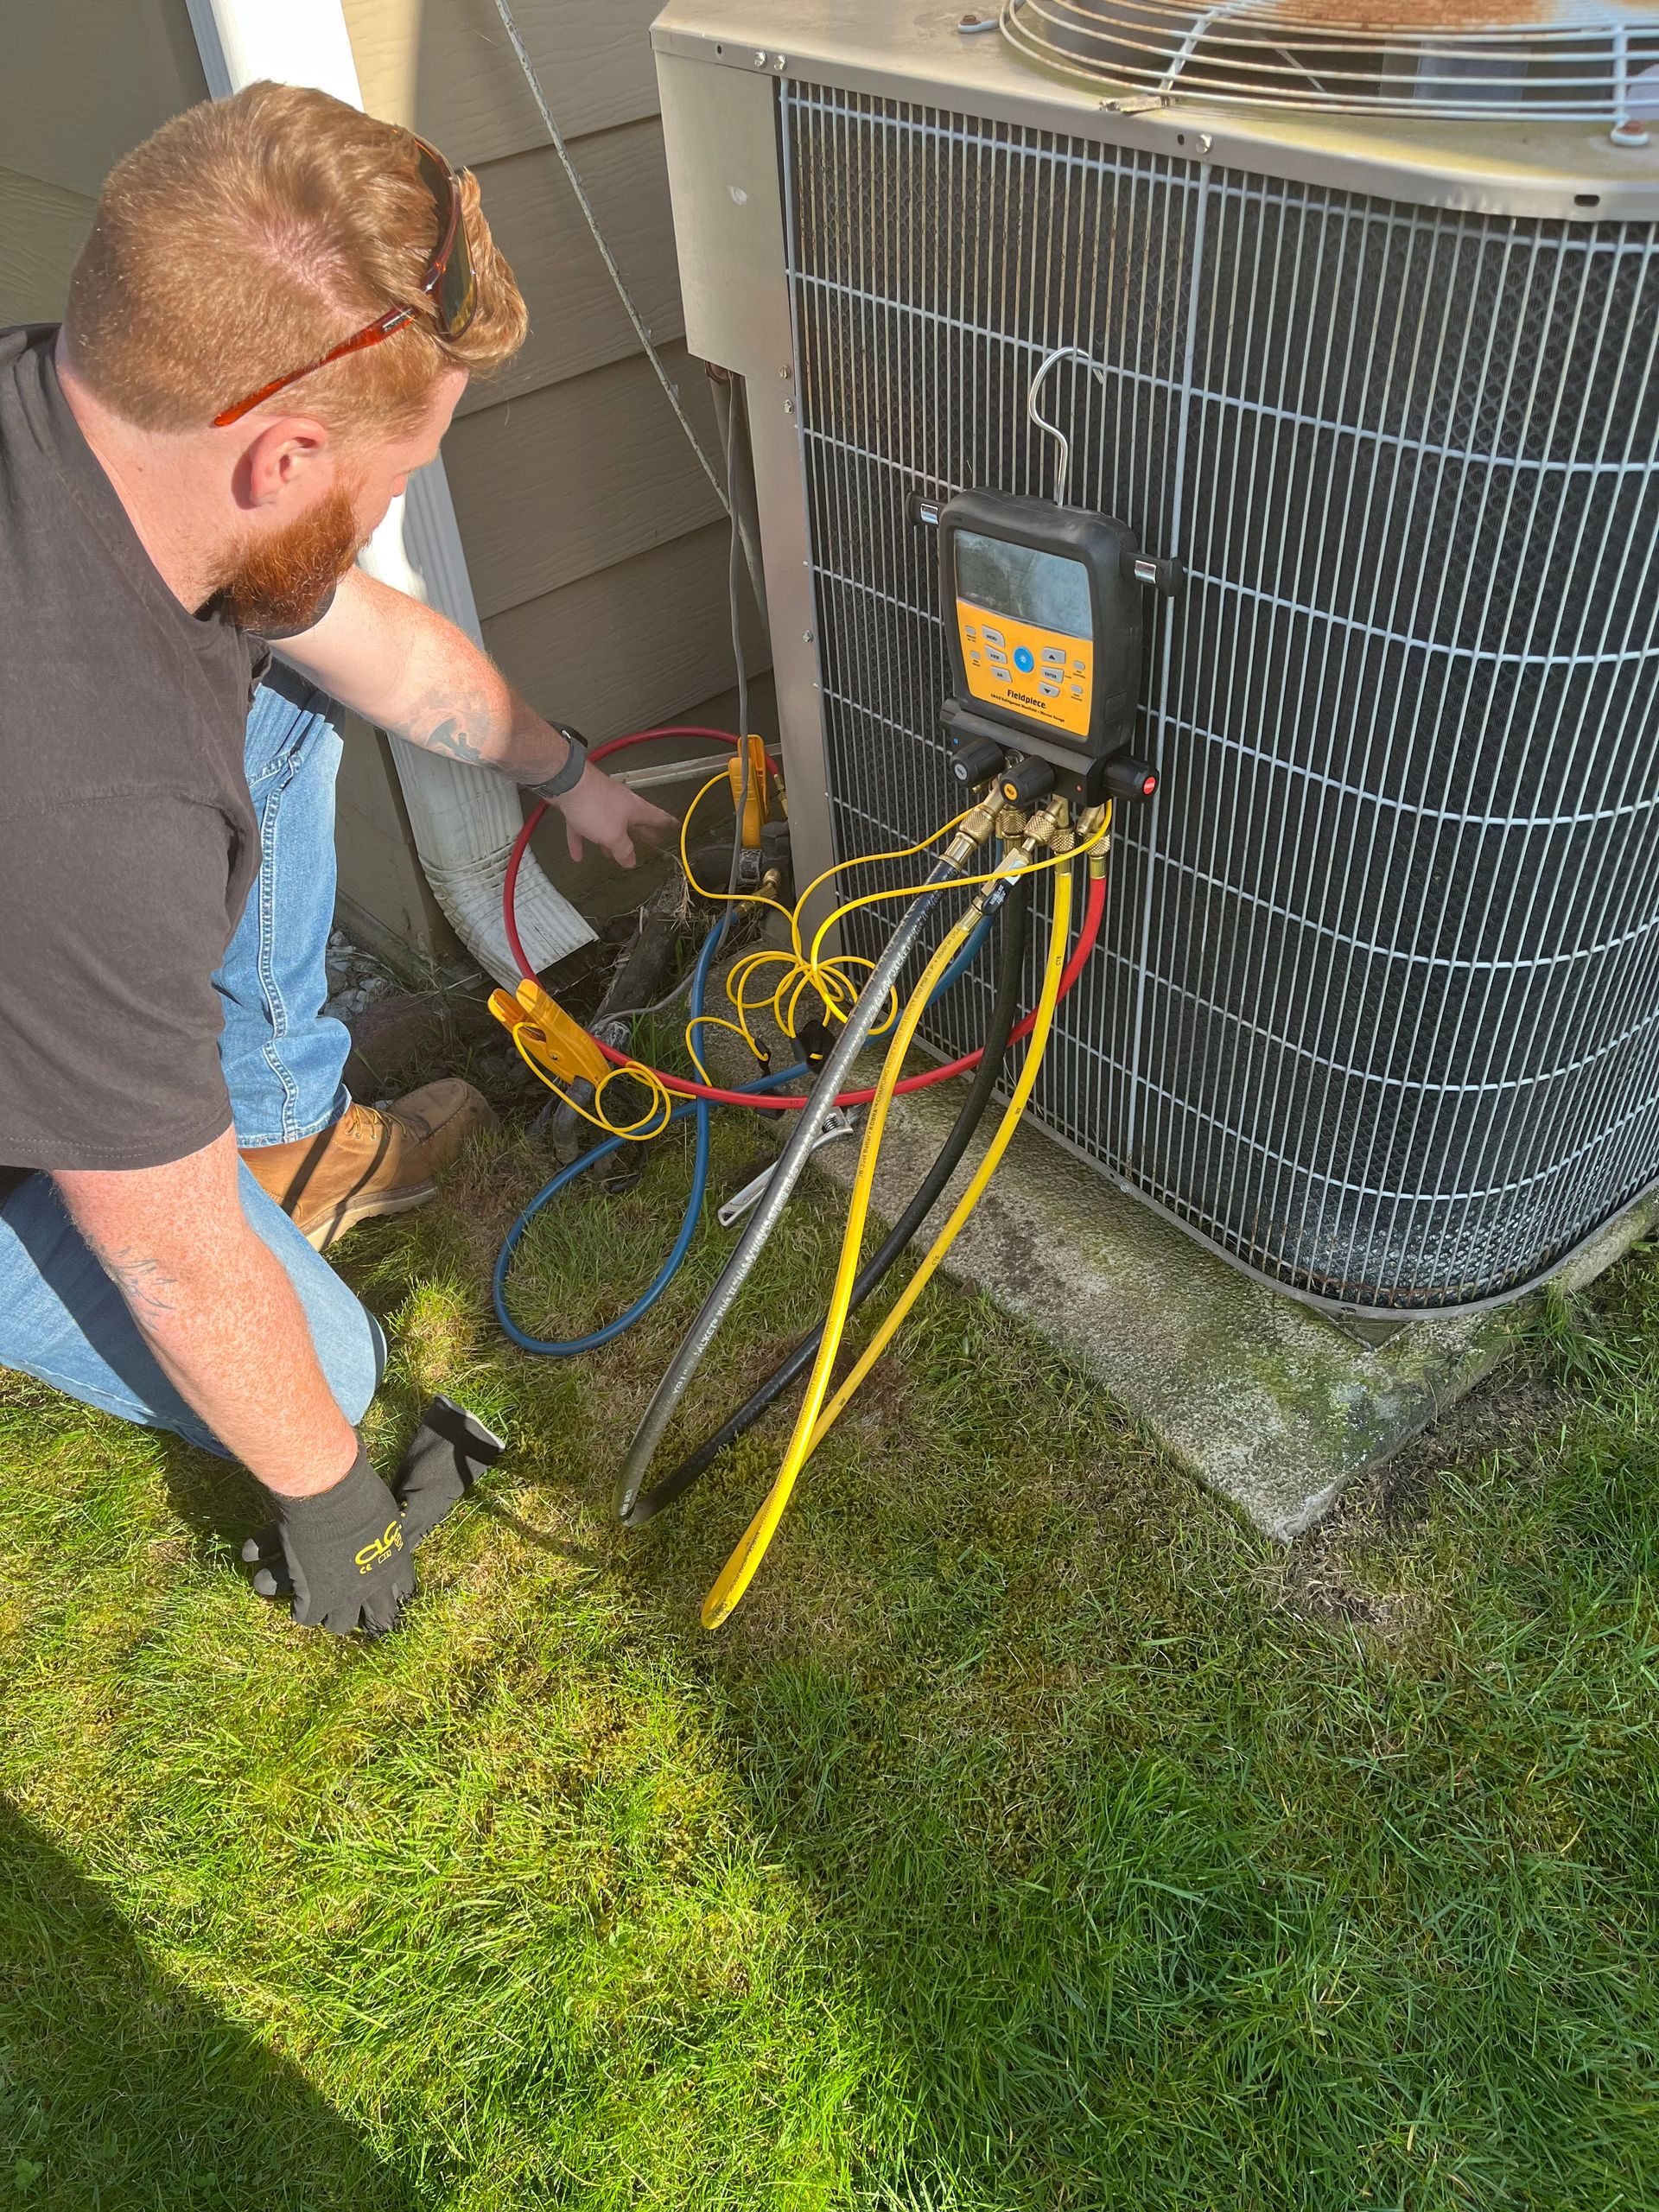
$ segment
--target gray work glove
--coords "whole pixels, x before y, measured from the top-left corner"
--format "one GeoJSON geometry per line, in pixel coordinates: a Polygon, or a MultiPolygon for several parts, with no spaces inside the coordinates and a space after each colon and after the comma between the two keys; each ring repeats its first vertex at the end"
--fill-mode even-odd
{"type": "Polygon", "coordinates": [[[252,1580],[262,1595],[291,1594],[294,1621],[343,1637],[360,1629],[380,1635],[395,1627],[403,1603],[415,1592],[415,1578],[398,1504],[360,1450],[348,1471],[326,1491],[298,1497],[272,1493],[278,1512],[272,1548],[285,1571],[279,1574],[275,1560],[261,1564],[252,1580]]]}
{"type": "MultiPolygon", "coordinates": [[[[398,1602],[414,1592],[413,1572],[407,1563],[415,1546],[471,1491],[479,1475],[502,1455],[505,1443],[462,1408],[440,1394],[428,1406],[388,1492],[361,1459],[352,1471],[367,1471],[390,1511],[378,1533],[389,1554],[404,1562],[406,1581],[398,1602]]],[[[307,1601],[302,1609],[299,1577],[296,1572],[292,1506],[306,1507],[338,1496],[342,1484],[313,1500],[277,1500],[283,1518],[244,1544],[241,1558],[252,1569],[255,1591],[270,1599],[295,1598],[294,1618],[303,1624],[332,1625],[314,1608],[312,1576],[307,1572],[307,1601]]],[[[372,1632],[382,1632],[394,1623],[365,1618],[361,1624],[372,1632]]],[[[359,1624],[354,1620],[335,1632],[346,1633],[359,1624]]]]}
{"type": "Polygon", "coordinates": [[[471,1491],[478,1477],[502,1456],[506,1446],[472,1414],[441,1394],[431,1401],[395,1475],[392,1488],[403,1510],[405,1542],[414,1547],[471,1491]]]}

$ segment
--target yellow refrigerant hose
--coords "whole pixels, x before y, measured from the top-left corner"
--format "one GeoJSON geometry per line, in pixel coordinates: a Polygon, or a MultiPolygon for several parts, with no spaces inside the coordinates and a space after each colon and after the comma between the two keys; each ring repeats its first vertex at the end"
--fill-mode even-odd
{"type": "Polygon", "coordinates": [[[1066,949],[1073,882],[1068,873],[1057,878],[1055,910],[1042,987],[1024,1062],[1003,1116],[983,1156],[944,1227],[814,1427],[804,1459],[810,1456],[841,1414],[925,1289],[977,1204],[1017,1128],[1039,1073],[1056,1007],[1066,949]]]}
{"type": "MultiPolygon", "coordinates": [[[[705,1629],[722,1624],[745,1593],[783,1517],[798,1474],[828,1423],[818,1420],[848,1316],[885,1124],[906,1053],[938,979],[971,934],[977,919],[977,901],[954,925],[925,969],[893,1032],[867,1121],[855,1178],[844,1239],[822,1341],[784,1460],[766,1497],[704,1600],[701,1618],[705,1629]]],[[[1048,1033],[1065,963],[1072,900],[1072,873],[1064,868],[1057,873],[1055,906],[1041,995],[1021,1077],[1004,1125],[1009,1134],[1033,1086],[1048,1033]]],[[[1001,1153],[995,1146],[970,1188],[975,1203],[1001,1153]]],[[[830,1418],[842,1408],[851,1392],[843,1386],[830,1418]]],[[[952,1236],[963,1208],[959,1206],[948,1226],[952,1236]]]]}
{"type": "Polygon", "coordinates": [[[823,1402],[850,1302],[877,1161],[890,1104],[910,1045],[936,984],[976,927],[981,903],[976,899],[954,924],[925,967],[895,1027],[868,1112],[854,1179],[848,1223],[823,1335],[790,1445],[774,1483],[703,1602],[701,1618],[705,1629],[719,1626],[740,1600],[766,1552],[780,1522],[806,1452],[807,1441],[823,1402]]]}

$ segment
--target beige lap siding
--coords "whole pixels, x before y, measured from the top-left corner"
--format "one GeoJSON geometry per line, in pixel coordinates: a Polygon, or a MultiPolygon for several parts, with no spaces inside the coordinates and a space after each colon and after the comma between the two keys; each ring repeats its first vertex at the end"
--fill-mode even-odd
{"type": "MultiPolygon", "coordinates": [[[[480,179],[493,230],[533,307],[531,334],[518,357],[500,377],[473,384],[460,404],[462,416],[492,406],[502,397],[554,383],[639,353],[638,340],[552,148],[546,145],[484,164],[480,179]]],[[[575,150],[582,181],[614,257],[625,273],[643,321],[660,346],[682,336],[683,324],[661,126],[655,116],[610,128],[582,141],[575,150]]]]}
{"type": "Polygon", "coordinates": [[[60,319],[70,269],[86,231],[101,181],[113,160],[183,106],[205,96],[206,87],[183,0],[79,0],[75,6],[31,0],[4,10],[4,45],[0,55],[0,324],[60,319]]]}
{"type": "MultiPolygon", "coordinates": [[[[728,536],[723,521],[671,542],[484,621],[485,641],[512,681],[532,697],[556,690],[569,700],[569,718],[584,728],[620,730],[681,718],[690,703],[724,691],[734,679],[725,596],[728,536]],[[629,648],[628,639],[648,639],[650,651],[629,648]]],[[[746,612],[745,633],[752,673],[766,666],[765,641],[752,609],[746,612]]]]}
{"type": "MultiPolygon", "coordinates": [[[[531,332],[524,353],[503,380],[469,390],[445,448],[448,472],[487,644],[537,705],[601,735],[676,715],[731,683],[720,503],[686,442],[614,294],[490,0],[344,0],[365,99],[378,111],[411,125],[478,171],[486,207],[530,302],[531,332]]],[[[660,0],[513,0],[513,13],[617,260],[710,454],[718,442],[703,368],[685,353],[649,28],[660,0]]],[[[765,666],[764,641],[751,633],[752,662],[765,666]]]]}
{"type": "MultiPolygon", "coordinates": [[[[493,0],[345,0],[344,9],[365,105],[374,112],[428,134],[452,158],[476,165],[547,143],[544,130],[493,0]]],[[[569,141],[659,111],[649,30],[661,0],[511,0],[512,12],[535,63],[561,131],[569,141]]]]}

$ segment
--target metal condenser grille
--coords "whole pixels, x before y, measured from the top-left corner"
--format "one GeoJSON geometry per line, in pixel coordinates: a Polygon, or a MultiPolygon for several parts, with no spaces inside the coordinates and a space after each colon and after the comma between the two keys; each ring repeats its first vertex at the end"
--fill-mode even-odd
{"type": "MultiPolygon", "coordinates": [[[[1078,346],[1106,372],[1058,371],[1045,403],[1074,433],[1071,497],[1128,521],[1147,550],[1187,564],[1182,595],[1150,603],[1139,747],[1161,766],[1163,797],[1121,826],[1103,953],[1065,1009],[1037,1109],[1049,1126],[1235,1259],[1304,1294],[1364,1308],[1430,1308],[1504,1294],[1531,1279],[1659,1174],[1659,624],[1656,234],[1649,227],[1473,216],[1414,207],[796,84],[782,88],[793,297],[833,819],[842,855],[906,842],[953,810],[938,731],[947,675],[931,531],[910,520],[909,497],[978,486],[1046,494],[1049,457],[1024,411],[1031,372],[1050,347],[1078,346]]],[[[984,1014],[983,983],[940,1010],[934,1041],[962,1049],[984,1014]]]]}

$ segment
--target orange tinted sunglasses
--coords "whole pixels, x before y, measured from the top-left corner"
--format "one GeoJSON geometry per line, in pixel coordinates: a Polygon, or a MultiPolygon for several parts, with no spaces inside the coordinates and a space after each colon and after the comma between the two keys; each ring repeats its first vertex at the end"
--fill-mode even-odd
{"type": "MultiPolygon", "coordinates": [[[[476,311],[476,283],[462,217],[460,179],[436,150],[411,132],[422,177],[432,193],[440,219],[439,241],[418,289],[444,336],[457,338],[469,327],[476,311]]],[[[214,416],[212,427],[229,427],[287,386],[343,358],[377,345],[416,318],[421,308],[401,305],[392,308],[320,357],[271,381],[214,416]]]]}

